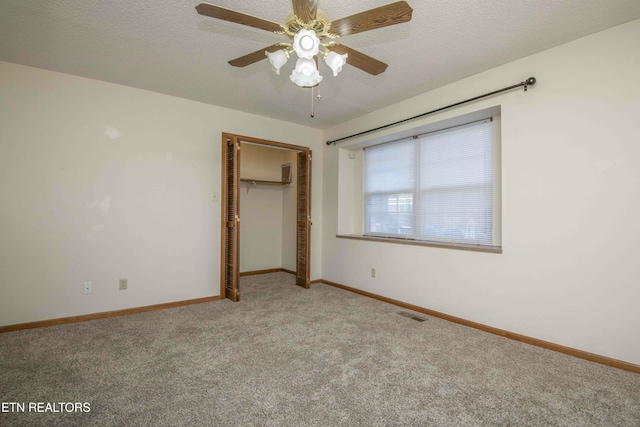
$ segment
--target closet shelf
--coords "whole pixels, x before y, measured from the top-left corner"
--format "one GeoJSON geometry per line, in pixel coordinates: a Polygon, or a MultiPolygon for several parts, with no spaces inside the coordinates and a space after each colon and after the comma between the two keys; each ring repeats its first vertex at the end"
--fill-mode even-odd
{"type": "Polygon", "coordinates": [[[241,178],[240,181],[243,182],[249,183],[255,185],[259,184],[266,185],[287,185],[291,183],[291,181],[275,181],[261,180],[251,179],[241,178]]]}
{"type": "Polygon", "coordinates": [[[290,185],[292,180],[291,171],[291,163],[281,165],[282,171],[282,177],[281,181],[263,180],[244,178],[240,178],[240,181],[247,183],[247,194],[251,186],[264,185],[268,185],[281,186],[290,185]]]}
{"type": "Polygon", "coordinates": [[[247,195],[249,192],[249,190],[252,186],[256,187],[258,185],[262,185],[283,186],[291,184],[291,180],[285,181],[276,181],[260,180],[241,178],[240,181],[246,183],[247,183],[247,195]]]}

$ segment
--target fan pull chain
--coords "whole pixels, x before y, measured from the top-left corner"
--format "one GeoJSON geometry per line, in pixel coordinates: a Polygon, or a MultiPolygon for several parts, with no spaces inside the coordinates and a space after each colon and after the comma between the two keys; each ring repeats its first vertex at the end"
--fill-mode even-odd
{"type": "Polygon", "coordinates": [[[311,110],[310,117],[313,118],[314,118],[314,89],[315,88],[311,87],[311,110]]]}
{"type": "MultiPolygon", "coordinates": [[[[314,87],[311,87],[311,110],[310,117],[314,118],[314,87]]],[[[318,89],[317,99],[320,101],[322,97],[320,93],[320,90],[319,85],[317,85],[318,89]]]]}

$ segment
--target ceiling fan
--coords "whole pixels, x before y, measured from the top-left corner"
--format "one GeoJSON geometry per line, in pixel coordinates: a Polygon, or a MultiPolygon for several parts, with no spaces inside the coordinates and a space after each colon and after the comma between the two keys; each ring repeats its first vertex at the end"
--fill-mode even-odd
{"type": "Polygon", "coordinates": [[[290,79],[300,87],[313,87],[318,85],[322,79],[318,70],[318,55],[322,55],[325,62],[332,70],[335,77],[341,70],[344,64],[348,64],[373,75],[378,75],[386,70],[387,64],[335,41],[336,39],[349,35],[411,21],[412,9],[405,1],[400,1],[332,21],[318,8],[318,0],[292,0],[293,10],[286,16],[284,25],[207,3],[201,3],[195,8],[199,14],[288,36],[289,42],[278,43],[229,61],[230,66],[244,67],[267,58],[277,74],[290,57],[291,53],[295,52],[298,58],[290,79]]]}

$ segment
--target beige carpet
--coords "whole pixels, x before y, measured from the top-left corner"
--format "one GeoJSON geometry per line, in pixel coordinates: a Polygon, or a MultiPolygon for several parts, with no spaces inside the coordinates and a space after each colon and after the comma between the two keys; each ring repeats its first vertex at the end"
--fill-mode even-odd
{"type": "Polygon", "coordinates": [[[0,401],[7,410],[10,403],[44,403],[88,402],[91,412],[65,412],[65,406],[50,407],[63,412],[12,411],[0,413],[0,426],[25,426],[357,426],[640,426],[640,375],[588,362],[415,313],[423,323],[397,313],[407,310],[321,284],[307,290],[294,286],[294,276],[284,273],[242,277],[242,303],[222,301],[134,315],[0,335],[0,401]]]}

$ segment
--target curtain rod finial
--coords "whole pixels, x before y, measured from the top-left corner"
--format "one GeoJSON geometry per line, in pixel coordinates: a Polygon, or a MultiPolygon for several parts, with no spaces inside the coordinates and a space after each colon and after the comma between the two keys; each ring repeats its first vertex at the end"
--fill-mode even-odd
{"type": "Polygon", "coordinates": [[[527,79],[526,82],[527,85],[534,85],[536,83],[536,79],[535,77],[531,77],[527,79]]]}

